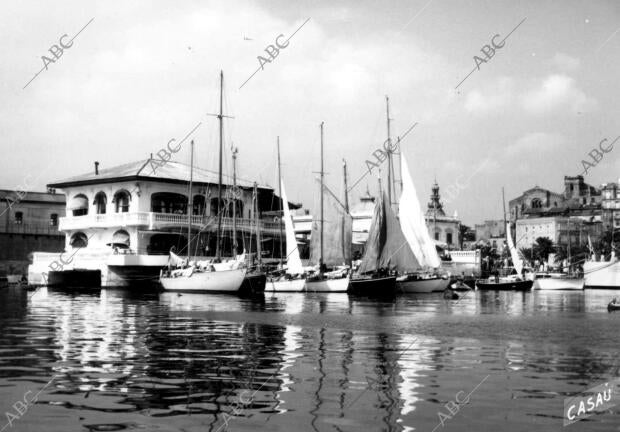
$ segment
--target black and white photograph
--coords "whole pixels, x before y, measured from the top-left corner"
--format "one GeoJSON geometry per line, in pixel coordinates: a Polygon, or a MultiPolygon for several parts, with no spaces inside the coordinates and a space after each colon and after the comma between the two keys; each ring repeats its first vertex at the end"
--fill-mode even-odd
{"type": "Polygon", "coordinates": [[[3,42],[0,83],[0,432],[199,432],[290,431],[297,432],[620,431],[620,33],[619,0],[181,0],[58,0],[5,0],[0,3],[0,37],[3,42]]]}

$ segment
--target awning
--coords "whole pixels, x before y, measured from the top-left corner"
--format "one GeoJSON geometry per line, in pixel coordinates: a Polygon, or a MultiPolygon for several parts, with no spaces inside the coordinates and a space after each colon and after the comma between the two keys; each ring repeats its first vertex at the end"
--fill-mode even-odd
{"type": "Polygon", "coordinates": [[[70,201],[68,206],[68,210],[88,209],[88,201],[86,197],[82,196],[76,196],[70,201]]]}
{"type": "Polygon", "coordinates": [[[122,230],[115,232],[110,243],[106,244],[115,247],[129,247],[130,242],[130,238],[128,233],[125,231],[122,230]]]}

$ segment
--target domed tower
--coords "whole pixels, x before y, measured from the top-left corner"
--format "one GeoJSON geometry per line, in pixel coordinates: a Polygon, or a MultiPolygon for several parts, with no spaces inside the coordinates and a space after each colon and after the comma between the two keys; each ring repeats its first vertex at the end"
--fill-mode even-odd
{"type": "Polygon", "coordinates": [[[440,200],[439,186],[435,178],[435,181],[432,187],[432,191],[428,205],[427,215],[432,217],[445,216],[445,213],[443,209],[443,206],[440,200]]]}

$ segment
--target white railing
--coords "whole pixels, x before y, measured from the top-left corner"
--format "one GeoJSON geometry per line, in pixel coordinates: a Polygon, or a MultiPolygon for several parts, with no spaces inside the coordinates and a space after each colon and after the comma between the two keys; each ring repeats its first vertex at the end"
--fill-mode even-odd
{"type": "MultiPolygon", "coordinates": [[[[59,220],[59,230],[63,231],[80,229],[137,226],[143,226],[149,229],[155,229],[168,227],[187,226],[187,215],[182,214],[144,212],[128,212],[126,213],[116,213],[61,217],[59,220]]],[[[216,227],[218,222],[217,216],[191,216],[191,224],[200,227],[216,227]]],[[[256,230],[256,223],[250,219],[236,218],[236,227],[240,230],[256,230]]],[[[279,231],[281,227],[280,222],[263,221],[259,221],[259,226],[262,231],[279,231]]],[[[222,217],[222,229],[231,229],[233,224],[232,218],[222,217]]]]}

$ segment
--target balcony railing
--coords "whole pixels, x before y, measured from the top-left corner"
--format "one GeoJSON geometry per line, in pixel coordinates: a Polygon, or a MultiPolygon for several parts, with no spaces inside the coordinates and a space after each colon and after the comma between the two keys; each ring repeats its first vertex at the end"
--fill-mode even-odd
{"type": "Polygon", "coordinates": [[[17,223],[11,222],[9,223],[0,225],[0,232],[4,233],[19,234],[48,235],[60,235],[64,236],[64,234],[59,231],[59,227],[44,223],[17,223]]]}
{"type": "MultiPolygon", "coordinates": [[[[80,229],[135,226],[148,228],[152,230],[173,227],[185,227],[189,221],[187,215],[182,214],[144,212],[129,212],[127,213],[89,214],[90,215],[61,217],[59,221],[59,229],[64,231],[80,229]]],[[[215,230],[218,220],[217,216],[191,216],[192,225],[202,229],[215,230]]],[[[236,228],[241,231],[256,230],[256,224],[252,219],[236,218],[236,228]]],[[[279,232],[282,222],[275,222],[259,220],[258,225],[261,231],[279,232]]],[[[232,218],[222,217],[222,228],[228,230],[232,228],[232,218]]]]}

